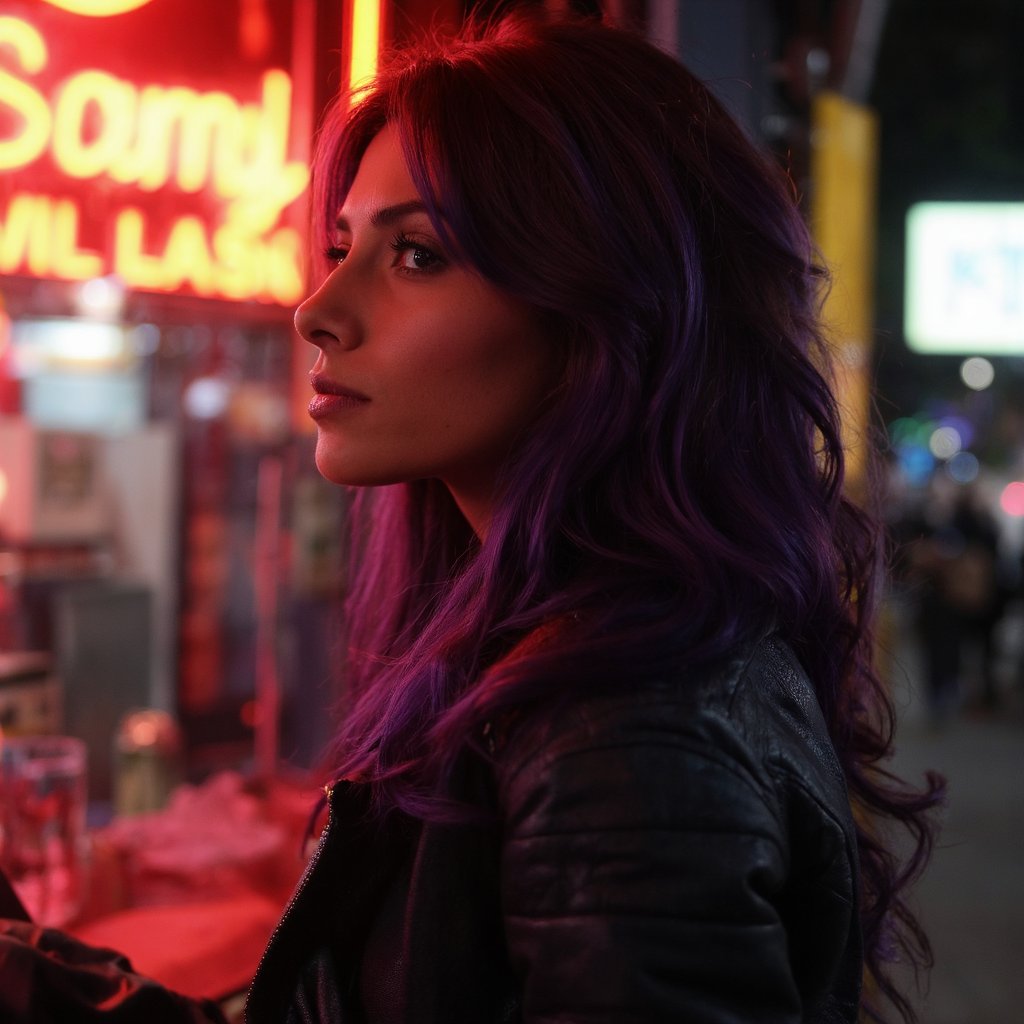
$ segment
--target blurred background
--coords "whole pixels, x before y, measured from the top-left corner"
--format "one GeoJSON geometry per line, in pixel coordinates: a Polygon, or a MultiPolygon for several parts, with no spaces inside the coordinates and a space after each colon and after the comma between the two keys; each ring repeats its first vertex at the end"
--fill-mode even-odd
{"type": "MultiPolygon", "coordinates": [[[[200,785],[234,771],[245,778],[306,778],[330,733],[343,624],[345,494],[322,483],[313,468],[306,374],[313,355],[294,337],[290,314],[306,288],[308,158],[317,120],[338,89],[372,75],[379,49],[432,26],[459,25],[471,4],[441,0],[0,0],[0,726],[8,737],[64,732],[87,741],[90,822],[99,829],[135,812],[159,810],[178,780],[200,785]]],[[[603,14],[646,34],[710,82],[750,134],[787,168],[834,281],[825,303],[846,420],[853,492],[879,491],[891,538],[893,573],[883,609],[881,666],[899,707],[896,770],[917,781],[927,767],[947,773],[951,787],[940,848],[913,897],[936,946],[930,993],[917,999],[924,1024],[1008,1024],[1024,1004],[1024,871],[1024,61],[1024,3],[1014,0],[616,0],[545,5],[603,14]]],[[[482,2],[478,15],[517,5],[482,2]]]]}

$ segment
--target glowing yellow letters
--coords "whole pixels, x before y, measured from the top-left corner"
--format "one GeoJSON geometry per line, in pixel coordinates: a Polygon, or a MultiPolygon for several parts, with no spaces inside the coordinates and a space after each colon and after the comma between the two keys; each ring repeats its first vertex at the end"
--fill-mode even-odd
{"type": "Polygon", "coordinates": [[[15,133],[0,139],[0,173],[25,169],[49,149],[54,165],[69,178],[83,181],[101,178],[148,193],[170,187],[187,194],[210,192],[223,202],[223,223],[218,227],[191,215],[172,223],[162,253],[147,252],[145,215],[133,206],[115,215],[111,268],[98,253],[78,247],[78,213],[71,200],[18,193],[0,213],[0,270],[10,272],[22,266],[35,275],[78,280],[108,271],[121,274],[129,286],[168,291],[187,286],[199,294],[234,298],[261,297],[291,303],[302,293],[300,242],[296,231],[276,227],[283,210],[302,194],[309,180],[306,164],[288,159],[292,93],[291,78],[282,70],[270,69],[262,75],[259,102],[243,102],[222,91],[201,92],[182,86],[137,85],[98,69],[81,69],[60,82],[49,99],[30,82],[49,62],[45,39],[31,24],[14,16],[0,17],[0,54],[14,54],[9,71],[0,67],[0,107],[14,113],[15,133]]]}
{"type": "Polygon", "coordinates": [[[146,5],[151,0],[46,0],[49,4],[73,13],[96,17],[107,17],[125,13],[146,5]]]}
{"type": "MultiPolygon", "coordinates": [[[[10,139],[0,139],[0,171],[25,165],[37,159],[45,149],[49,137],[51,120],[49,108],[44,98],[35,89],[0,68],[0,105],[6,105],[16,114],[22,123],[21,130],[10,139]]],[[[30,74],[36,74],[46,66],[47,52],[43,39],[32,26],[18,18],[4,16],[0,18],[0,46],[6,44],[13,52],[23,71],[30,74]]]]}

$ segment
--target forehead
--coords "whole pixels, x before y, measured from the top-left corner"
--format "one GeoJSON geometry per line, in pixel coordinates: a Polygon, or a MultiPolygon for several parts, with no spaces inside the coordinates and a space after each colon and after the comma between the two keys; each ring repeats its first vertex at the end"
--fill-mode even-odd
{"type": "Polygon", "coordinates": [[[373,209],[419,199],[419,195],[410,175],[396,132],[392,127],[386,126],[371,141],[360,160],[351,185],[338,213],[345,218],[358,215],[367,216],[373,209]]]}

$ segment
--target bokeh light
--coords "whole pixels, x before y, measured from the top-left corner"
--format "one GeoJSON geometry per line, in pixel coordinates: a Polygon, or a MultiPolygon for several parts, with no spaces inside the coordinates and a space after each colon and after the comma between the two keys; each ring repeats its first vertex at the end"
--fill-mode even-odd
{"type": "Polygon", "coordinates": [[[1007,515],[1017,517],[1024,517],[1024,481],[1015,481],[1008,484],[1003,490],[1000,497],[1000,506],[1007,515]]]}
{"type": "Polygon", "coordinates": [[[960,368],[960,376],[965,385],[973,390],[980,391],[989,387],[993,382],[995,373],[993,365],[989,360],[982,357],[971,357],[963,361],[960,368]]]}
{"type": "Polygon", "coordinates": [[[928,479],[934,470],[935,459],[925,446],[908,444],[899,447],[897,454],[900,468],[910,484],[916,486],[922,486],[928,479]]]}
{"type": "Polygon", "coordinates": [[[935,458],[942,460],[949,460],[963,448],[963,442],[960,431],[956,427],[950,426],[941,426],[933,431],[929,439],[928,446],[935,458]]]}
{"type": "Polygon", "coordinates": [[[182,401],[187,414],[196,419],[213,419],[222,415],[226,409],[230,398],[230,388],[224,380],[211,377],[203,377],[192,381],[185,390],[182,401]]]}
{"type": "Polygon", "coordinates": [[[968,484],[977,478],[980,468],[979,460],[973,453],[966,451],[959,451],[949,461],[946,467],[948,475],[958,483],[963,484],[968,484]]]}
{"type": "Polygon", "coordinates": [[[898,446],[915,441],[917,437],[917,432],[920,425],[917,420],[907,417],[903,417],[892,422],[889,427],[889,435],[894,446],[898,446]]]}
{"type": "Polygon", "coordinates": [[[239,717],[244,726],[250,728],[254,728],[265,720],[266,715],[265,708],[256,700],[248,700],[241,707],[239,713],[239,717]]]}
{"type": "Polygon", "coordinates": [[[126,292],[123,280],[113,275],[85,280],[79,288],[77,305],[80,313],[87,317],[94,317],[99,319],[114,320],[119,318],[124,307],[126,292]]]}
{"type": "Polygon", "coordinates": [[[131,330],[131,342],[137,355],[145,357],[152,355],[158,350],[160,342],[160,329],[152,323],[140,323],[131,330]]]}
{"type": "Polygon", "coordinates": [[[966,449],[972,446],[976,432],[973,422],[961,415],[949,414],[943,416],[937,426],[953,428],[959,436],[960,449],[966,449]]]}

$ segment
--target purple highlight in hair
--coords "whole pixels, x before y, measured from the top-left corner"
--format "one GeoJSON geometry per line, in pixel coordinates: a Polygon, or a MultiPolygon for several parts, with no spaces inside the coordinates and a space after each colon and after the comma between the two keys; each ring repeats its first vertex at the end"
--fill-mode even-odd
{"type": "Polygon", "coordinates": [[[534,702],[568,699],[579,687],[608,687],[713,661],[744,637],[775,627],[795,650],[813,681],[857,810],[866,961],[878,989],[908,1019],[913,1012],[884,972],[892,942],[915,963],[929,961],[928,943],[900,895],[925,862],[933,839],[925,813],[942,796],[939,779],[917,794],[878,767],[892,751],[893,707],[872,665],[872,624],[882,560],[877,525],[843,495],[843,449],[818,312],[825,278],[784,174],[754,147],[705,87],[675,61],[635,36],[593,23],[548,23],[516,16],[459,39],[397,53],[350,112],[339,106],[322,131],[315,173],[317,227],[325,238],[367,146],[385,124],[393,126],[435,228],[459,259],[539,312],[565,367],[559,394],[507,462],[487,537],[478,542],[441,483],[422,481],[359,493],[354,510],[357,573],[349,604],[351,703],[334,751],[338,773],[373,782],[379,807],[439,818],[459,813],[444,793],[454,762],[488,723],[534,702]],[[916,842],[910,861],[901,867],[877,835],[879,818],[905,824],[916,842]]]}

